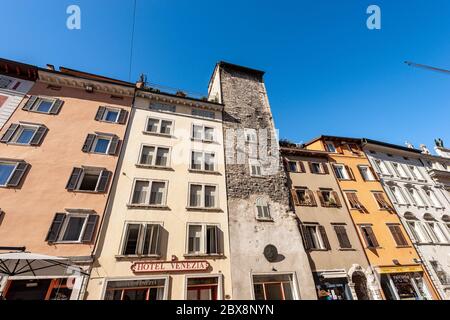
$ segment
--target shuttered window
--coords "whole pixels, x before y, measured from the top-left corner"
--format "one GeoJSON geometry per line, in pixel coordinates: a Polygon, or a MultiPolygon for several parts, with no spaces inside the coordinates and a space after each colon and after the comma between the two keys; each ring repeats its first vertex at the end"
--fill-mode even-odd
{"type": "Polygon", "coordinates": [[[330,190],[320,190],[316,192],[318,196],[322,207],[340,207],[342,206],[338,195],[337,192],[330,190]]]}
{"type": "Polygon", "coordinates": [[[196,254],[205,255],[219,255],[223,253],[223,237],[222,232],[218,225],[198,224],[188,224],[187,237],[187,253],[193,255],[198,255],[196,254]]]}
{"type": "Polygon", "coordinates": [[[380,209],[389,210],[391,209],[391,205],[389,203],[385,198],[383,193],[381,192],[373,192],[374,197],[380,209]]]}
{"type": "Polygon", "coordinates": [[[115,135],[103,134],[104,135],[98,134],[88,134],[82,147],[82,151],[86,153],[93,153],[102,154],[115,155],[118,153],[119,145],[119,137],[115,135]]]}
{"type": "Polygon", "coordinates": [[[335,231],[338,239],[339,244],[341,249],[350,249],[353,247],[352,246],[348,237],[348,235],[345,226],[341,225],[335,225],[334,228],[335,231]]]}
{"type": "Polygon", "coordinates": [[[56,213],[54,218],[51,224],[45,240],[50,243],[61,242],[91,243],[94,239],[94,235],[96,230],[99,216],[95,214],[86,214],[64,213],[56,213]]]}
{"type": "Polygon", "coordinates": [[[107,187],[112,174],[111,172],[101,168],[74,168],[68,181],[66,187],[67,190],[72,191],[80,191],[97,192],[99,193],[106,192],[107,187]]]}
{"type": "Polygon", "coordinates": [[[408,246],[408,243],[406,239],[403,234],[402,229],[401,231],[400,225],[388,225],[388,227],[392,235],[397,246],[408,246]]]}
{"type": "Polygon", "coordinates": [[[272,220],[270,213],[270,210],[269,205],[266,200],[265,200],[262,198],[257,198],[256,201],[257,219],[266,220],[272,220]]]}
{"type": "Polygon", "coordinates": [[[292,196],[294,200],[295,205],[304,206],[317,206],[317,204],[315,200],[314,194],[312,191],[305,188],[299,188],[292,190],[292,196]]]}
{"type": "Polygon", "coordinates": [[[361,225],[360,228],[362,235],[365,241],[365,243],[367,248],[375,248],[379,247],[379,245],[374,233],[372,227],[368,225],[361,225]]]}
{"type": "Polygon", "coordinates": [[[26,162],[22,161],[15,162],[11,161],[2,161],[0,158],[0,187],[18,187],[21,183],[24,176],[30,166],[26,162]]]}
{"type": "Polygon", "coordinates": [[[41,97],[35,96],[31,96],[28,101],[24,104],[23,110],[41,113],[50,114],[58,114],[64,102],[60,99],[41,97]]]}
{"type": "Polygon", "coordinates": [[[117,108],[102,106],[101,105],[97,111],[95,118],[96,121],[102,121],[106,122],[113,123],[125,124],[127,119],[128,112],[126,110],[117,108]]]}
{"type": "Polygon", "coordinates": [[[17,144],[24,145],[36,146],[40,145],[42,141],[44,136],[48,130],[46,126],[42,125],[21,123],[19,124],[11,124],[0,140],[0,142],[5,143],[17,144]]]}
{"type": "Polygon", "coordinates": [[[324,227],[320,225],[310,224],[303,224],[302,227],[302,232],[304,240],[305,248],[307,250],[331,250],[330,244],[324,227]]]}
{"type": "Polygon", "coordinates": [[[356,192],[345,192],[350,208],[353,209],[363,210],[363,208],[364,208],[362,204],[359,200],[357,196],[356,192]]]}

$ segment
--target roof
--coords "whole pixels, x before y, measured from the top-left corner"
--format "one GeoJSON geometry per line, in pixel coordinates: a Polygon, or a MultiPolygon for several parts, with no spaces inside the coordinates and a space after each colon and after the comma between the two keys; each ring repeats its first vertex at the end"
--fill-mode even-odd
{"type": "Polygon", "coordinates": [[[362,140],[363,144],[373,144],[389,148],[397,149],[400,150],[410,152],[422,154],[422,151],[417,149],[414,149],[398,145],[388,143],[380,141],[364,138],[362,140]]]}
{"type": "Polygon", "coordinates": [[[38,76],[37,71],[37,67],[32,65],[27,64],[11,60],[0,58],[0,72],[3,74],[23,79],[34,81],[36,80],[38,76]]]}
{"type": "Polygon", "coordinates": [[[341,141],[342,140],[350,142],[359,143],[363,142],[362,141],[362,139],[358,138],[344,137],[334,136],[322,135],[318,137],[317,137],[306,143],[304,143],[304,145],[308,145],[313,143],[319,140],[337,140],[341,141]]]}
{"type": "Polygon", "coordinates": [[[285,154],[298,155],[313,156],[322,157],[326,157],[331,153],[327,151],[311,150],[302,148],[288,147],[280,147],[280,151],[282,155],[285,154]]]}
{"type": "Polygon", "coordinates": [[[255,74],[256,75],[261,77],[266,73],[263,71],[247,67],[238,65],[223,61],[219,61],[217,64],[217,66],[219,66],[247,73],[255,74]]]}

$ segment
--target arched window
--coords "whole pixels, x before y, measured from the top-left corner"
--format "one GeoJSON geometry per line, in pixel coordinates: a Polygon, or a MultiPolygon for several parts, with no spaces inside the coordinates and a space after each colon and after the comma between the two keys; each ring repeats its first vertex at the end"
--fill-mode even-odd
{"type": "Polygon", "coordinates": [[[257,219],[266,220],[271,220],[270,210],[267,201],[262,198],[257,198],[256,201],[257,219]]]}

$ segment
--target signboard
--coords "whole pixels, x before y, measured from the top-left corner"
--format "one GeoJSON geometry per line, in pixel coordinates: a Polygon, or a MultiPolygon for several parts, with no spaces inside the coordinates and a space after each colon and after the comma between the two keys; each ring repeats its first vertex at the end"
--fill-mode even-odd
{"type": "Polygon", "coordinates": [[[200,271],[206,271],[210,266],[209,261],[202,261],[196,260],[198,261],[150,261],[134,262],[131,267],[131,270],[135,273],[167,272],[200,271]]]}
{"type": "Polygon", "coordinates": [[[423,270],[421,266],[406,266],[404,267],[379,267],[379,273],[383,273],[381,274],[388,273],[399,273],[418,272],[423,272],[423,270]]]}

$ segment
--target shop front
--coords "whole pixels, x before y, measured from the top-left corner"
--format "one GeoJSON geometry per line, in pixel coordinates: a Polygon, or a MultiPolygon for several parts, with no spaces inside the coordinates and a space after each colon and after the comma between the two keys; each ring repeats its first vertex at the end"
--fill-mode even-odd
{"type": "Polygon", "coordinates": [[[295,275],[293,273],[279,274],[276,273],[272,274],[252,274],[252,281],[254,293],[254,300],[298,300],[298,291],[296,285],[295,275]]]}
{"type": "Polygon", "coordinates": [[[133,273],[133,277],[121,278],[106,278],[105,281],[103,297],[104,300],[139,300],[143,301],[175,299],[194,300],[218,300],[223,299],[223,278],[222,274],[211,274],[212,268],[209,262],[204,260],[190,261],[138,261],[133,263],[130,268],[133,273]]]}
{"type": "Polygon", "coordinates": [[[317,272],[313,274],[314,279],[319,300],[353,300],[352,294],[349,285],[348,277],[345,271],[341,272],[333,272],[317,272]]]}
{"type": "Polygon", "coordinates": [[[432,300],[433,298],[432,294],[433,290],[429,282],[424,274],[423,268],[420,266],[411,266],[407,267],[379,267],[377,271],[379,275],[380,283],[386,300],[432,300]]]}

